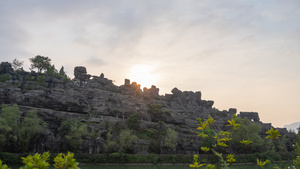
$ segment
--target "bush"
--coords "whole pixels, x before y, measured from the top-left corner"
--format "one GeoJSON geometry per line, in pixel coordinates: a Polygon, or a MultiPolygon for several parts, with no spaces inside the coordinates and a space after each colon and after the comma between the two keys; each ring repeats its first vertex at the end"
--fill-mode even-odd
{"type": "Polygon", "coordinates": [[[136,130],[138,130],[140,127],[141,119],[140,121],[140,116],[138,112],[137,112],[133,114],[128,117],[125,121],[125,123],[129,129],[136,130]]]}
{"type": "Polygon", "coordinates": [[[41,75],[40,74],[37,78],[38,85],[43,86],[45,87],[46,85],[45,77],[41,75]]]}
{"type": "Polygon", "coordinates": [[[70,150],[74,151],[78,149],[78,148],[83,142],[83,137],[87,135],[88,134],[87,129],[87,125],[83,123],[78,119],[72,118],[70,118],[63,122],[62,122],[60,127],[58,130],[59,134],[65,137],[66,141],[67,149],[70,150]]]}
{"type": "Polygon", "coordinates": [[[154,114],[159,114],[163,113],[162,106],[161,104],[147,104],[148,109],[148,113],[152,114],[156,115],[154,114]]]}
{"type": "Polygon", "coordinates": [[[9,80],[10,80],[10,76],[7,74],[3,74],[5,75],[0,76],[0,82],[5,82],[9,80]]]}

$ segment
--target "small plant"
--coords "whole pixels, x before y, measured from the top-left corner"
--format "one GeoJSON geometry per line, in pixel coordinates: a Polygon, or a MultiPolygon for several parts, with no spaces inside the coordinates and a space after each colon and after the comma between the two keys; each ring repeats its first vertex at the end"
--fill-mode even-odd
{"type": "MultiPolygon", "coordinates": [[[[22,161],[25,166],[20,167],[20,169],[48,169],[50,165],[50,163],[48,162],[50,155],[50,153],[49,152],[45,152],[42,154],[37,153],[34,155],[29,155],[26,157],[21,157],[22,159],[22,161]]],[[[67,154],[59,153],[54,159],[54,163],[53,165],[55,169],[81,169],[78,167],[79,163],[73,158],[74,156],[74,154],[69,152],[67,154]]],[[[0,169],[11,169],[6,165],[2,164],[2,162],[0,159],[0,169]]]]}
{"type": "Polygon", "coordinates": [[[298,143],[296,142],[294,146],[295,151],[297,152],[297,156],[295,160],[292,162],[298,167],[296,168],[300,168],[300,147],[298,143]]]}
{"type": "Polygon", "coordinates": [[[1,163],[3,162],[0,160],[0,169],[11,169],[6,165],[1,163]]]}
{"type": "Polygon", "coordinates": [[[44,86],[45,88],[46,85],[45,76],[39,75],[37,78],[38,85],[44,86]]]}
{"type": "MultiPolygon", "coordinates": [[[[272,128],[265,133],[269,135],[266,136],[266,139],[270,139],[273,140],[278,139],[280,135],[278,130],[275,130],[272,128]]],[[[262,168],[264,168],[264,165],[268,164],[269,162],[270,164],[270,160],[268,158],[267,160],[263,162],[258,159],[257,160],[257,165],[261,167],[262,168]]],[[[277,167],[278,169],[278,166],[275,166],[275,168],[277,167]]]]}
{"type": "Polygon", "coordinates": [[[207,164],[203,163],[205,164],[199,164],[198,161],[198,156],[196,155],[195,154],[193,160],[194,164],[190,164],[190,167],[193,168],[197,169],[207,164]]]}
{"type": "Polygon", "coordinates": [[[5,75],[0,76],[0,82],[5,82],[9,80],[10,80],[10,76],[7,74],[3,74],[5,75]]]}
{"type": "Polygon", "coordinates": [[[42,169],[46,169],[51,165],[47,162],[50,156],[50,153],[48,152],[44,152],[42,155],[37,153],[38,154],[32,155],[34,156],[30,155],[26,156],[28,157],[22,157],[23,163],[24,164],[26,165],[20,168],[21,169],[37,169],[35,168],[42,169]]]}
{"type": "Polygon", "coordinates": [[[58,156],[54,158],[55,165],[54,163],[54,165],[55,169],[81,169],[78,167],[79,163],[73,158],[74,156],[74,154],[69,152],[66,155],[62,153],[58,154],[58,156]]]}
{"type": "MultiPolygon", "coordinates": [[[[34,155],[29,155],[26,157],[22,157],[23,163],[26,165],[20,168],[21,169],[48,169],[50,165],[48,161],[50,154],[49,152],[44,152],[42,155],[37,153],[34,155]]],[[[69,152],[67,154],[59,153],[54,159],[54,163],[53,165],[55,169],[81,169],[78,167],[79,163],[73,158],[74,156],[74,154],[69,152]]],[[[0,168],[2,169],[1,166],[1,162],[0,164],[0,168]]]]}
{"type": "Polygon", "coordinates": [[[268,160],[264,161],[264,162],[258,159],[257,160],[257,165],[263,168],[265,167],[263,166],[267,164],[270,163],[270,160],[268,160]]]}
{"type": "Polygon", "coordinates": [[[148,113],[153,114],[159,114],[163,113],[162,106],[161,104],[147,104],[148,109],[148,113]]]}
{"type": "MultiPolygon", "coordinates": [[[[216,121],[209,115],[209,117],[206,121],[202,121],[202,120],[199,116],[197,119],[199,127],[196,129],[200,131],[199,132],[198,136],[202,137],[203,139],[207,139],[214,140],[211,143],[210,147],[201,147],[201,151],[207,152],[211,150],[219,159],[219,166],[222,168],[227,168],[229,167],[227,166],[236,161],[233,154],[229,154],[226,158],[227,162],[225,161],[221,153],[217,152],[214,148],[219,147],[224,150],[229,146],[228,143],[232,138],[232,134],[228,131],[221,131],[218,133],[216,133],[208,127],[211,125],[216,121]],[[228,165],[227,163],[228,161],[229,163],[228,165]]],[[[190,167],[197,168],[206,165],[206,168],[212,169],[215,168],[215,165],[209,164],[198,164],[198,161],[196,161],[196,154],[194,157],[194,165],[190,165],[190,167]]],[[[232,126],[233,130],[236,131],[240,126],[240,124],[237,124],[235,120],[236,116],[234,115],[232,119],[233,120],[228,120],[228,126],[232,126]]]]}
{"type": "Polygon", "coordinates": [[[272,128],[265,133],[270,135],[266,136],[267,140],[268,138],[273,140],[274,139],[278,139],[280,135],[278,130],[275,130],[272,128]]]}
{"type": "Polygon", "coordinates": [[[138,112],[137,112],[133,114],[128,117],[125,121],[125,123],[129,129],[136,130],[138,130],[140,127],[141,119],[140,121],[140,116],[138,112]]]}

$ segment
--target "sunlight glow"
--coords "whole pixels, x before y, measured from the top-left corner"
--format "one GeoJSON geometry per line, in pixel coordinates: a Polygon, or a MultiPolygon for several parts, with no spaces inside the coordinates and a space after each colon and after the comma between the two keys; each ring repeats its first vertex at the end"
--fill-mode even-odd
{"type": "Polygon", "coordinates": [[[130,70],[129,74],[129,78],[131,82],[136,82],[141,85],[141,89],[143,89],[145,87],[149,88],[152,86],[150,85],[155,85],[157,78],[157,76],[153,74],[153,67],[148,65],[134,65],[130,70]]]}

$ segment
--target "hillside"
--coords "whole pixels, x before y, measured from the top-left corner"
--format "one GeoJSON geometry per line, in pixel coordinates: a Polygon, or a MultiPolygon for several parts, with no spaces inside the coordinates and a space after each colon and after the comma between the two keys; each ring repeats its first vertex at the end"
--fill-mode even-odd
{"type": "MultiPolygon", "coordinates": [[[[75,67],[74,72],[75,78],[71,80],[55,75],[48,75],[41,73],[21,71],[14,71],[8,62],[2,62],[0,68],[0,74],[1,78],[0,87],[0,104],[17,104],[23,115],[32,110],[36,111],[39,117],[44,120],[46,124],[46,128],[39,134],[38,139],[32,141],[28,148],[28,152],[41,152],[45,151],[56,152],[60,152],[65,151],[70,148],[67,142],[67,138],[60,132],[62,124],[69,119],[76,119],[87,125],[87,128],[90,133],[96,131],[92,137],[83,136],[79,138],[83,140],[77,149],[85,153],[104,153],[108,151],[108,145],[118,138],[123,129],[128,128],[138,137],[134,144],[125,151],[138,154],[156,153],[169,154],[173,153],[182,154],[188,154],[199,152],[199,146],[201,142],[197,134],[196,130],[198,126],[197,117],[206,119],[210,116],[217,120],[211,128],[217,131],[228,129],[227,124],[234,114],[241,118],[247,118],[254,123],[261,127],[260,137],[265,138],[265,132],[271,128],[271,124],[261,122],[258,113],[254,112],[240,112],[239,114],[235,108],[221,111],[213,107],[214,101],[202,99],[200,90],[196,92],[188,91],[182,91],[176,88],[172,90],[172,94],[159,95],[159,90],[155,85],[150,88],[140,89],[140,85],[135,82],[131,83],[129,79],[125,79],[124,85],[117,86],[102,74],[99,76],[92,76],[88,74],[85,67],[75,67]],[[169,129],[176,132],[178,137],[174,143],[175,147],[169,146],[165,142],[169,129]],[[136,112],[138,118],[132,121],[136,112]]],[[[289,138],[292,138],[285,128],[279,128],[281,135],[285,135],[289,138]]],[[[291,140],[285,144],[288,149],[291,149],[291,140]]],[[[109,152],[118,151],[112,148],[109,152]]]]}

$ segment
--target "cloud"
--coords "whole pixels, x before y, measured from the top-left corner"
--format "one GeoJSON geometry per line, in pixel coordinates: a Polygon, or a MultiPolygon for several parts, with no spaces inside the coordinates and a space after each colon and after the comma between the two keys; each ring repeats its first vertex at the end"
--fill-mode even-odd
{"type": "Polygon", "coordinates": [[[102,66],[106,64],[102,59],[97,58],[93,57],[94,58],[90,58],[85,61],[85,63],[89,65],[90,66],[102,66]]]}
{"type": "Polygon", "coordinates": [[[10,61],[14,58],[25,60],[38,54],[49,56],[57,67],[64,66],[68,72],[72,72],[75,66],[79,64],[87,67],[88,73],[95,74],[104,73],[108,77],[122,84],[130,68],[138,63],[155,66],[155,73],[160,74],[161,80],[157,86],[163,91],[169,91],[176,85],[182,89],[193,90],[205,89],[216,101],[222,97],[217,93],[238,93],[242,85],[251,89],[253,83],[264,84],[266,79],[275,85],[279,85],[283,82],[293,84],[292,79],[299,82],[299,39],[300,1],[296,0],[281,1],[279,0],[255,1],[205,0],[167,0],[161,1],[146,0],[142,1],[138,0],[95,0],[85,1],[77,0],[53,1],[39,0],[30,0],[26,1],[0,1],[0,61],[10,61]]]}

